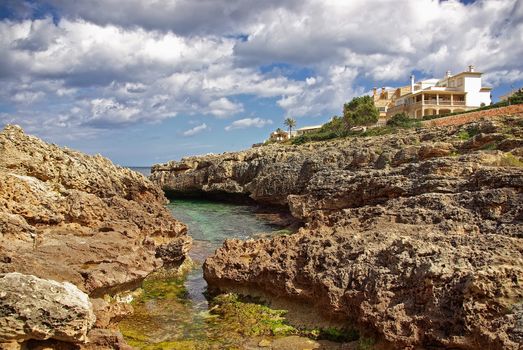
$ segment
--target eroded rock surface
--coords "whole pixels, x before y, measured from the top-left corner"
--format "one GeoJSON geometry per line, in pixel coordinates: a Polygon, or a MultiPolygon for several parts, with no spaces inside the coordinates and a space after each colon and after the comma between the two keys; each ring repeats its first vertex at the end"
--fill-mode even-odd
{"type": "Polygon", "coordinates": [[[54,339],[69,342],[86,342],[87,334],[94,324],[96,319],[88,295],[81,291],[75,286],[67,282],[60,283],[55,281],[41,279],[33,276],[16,273],[9,273],[0,278],[0,342],[23,341],[30,339],[54,339]]]}
{"type": "Polygon", "coordinates": [[[160,188],[138,173],[116,166],[101,156],[90,156],[43,142],[37,138],[27,135],[18,126],[7,126],[0,134],[0,273],[17,272],[42,278],[70,282],[92,297],[98,297],[137,286],[144,277],[165,263],[178,264],[184,260],[191,241],[187,234],[186,226],[174,219],[164,205],[166,200],[160,188]]]}
{"type": "Polygon", "coordinates": [[[102,156],[90,156],[48,144],[34,137],[26,135],[18,126],[8,126],[0,134],[0,272],[14,271],[60,281],[69,281],[91,295],[102,294],[111,288],[124,287],[140,280],[163,263],[157,256],[170,252],[165,258],[170,262],[183,260],[190,244],[185,225],[174,220],[164,205],[165,199],[161,190],[140,174],[116,166],[102,156]]]}
{"type": "Polygon", "coordinates": [[[270,293],[302,300],[376,334],[399,349],[431,346],[466,349],[519,349],[523,341],[523,284],[523,164],[522,159],[523,121],[519,115],[457,127],[400,131],[394,135],[340,140],[295,146],[274,145],[241,152],[192,158],[157,166],[153,170],[153,179],[167,190],[185,193],[204,192],[243,193],[260,202],[288,205],[293,215],[308,223],[294,235],[251,241],[228,240],[204,265],[204,276],[210,284],[229,288],[233,286],[261,289],[270,293]]]}

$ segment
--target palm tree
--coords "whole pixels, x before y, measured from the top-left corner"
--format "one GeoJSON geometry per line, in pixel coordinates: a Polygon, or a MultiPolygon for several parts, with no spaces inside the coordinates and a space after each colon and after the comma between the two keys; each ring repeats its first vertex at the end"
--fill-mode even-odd
{"type": "Polygon", "coordinates": [[[284,125],[288,127],[289,129],[289,137],[292,137],[292,128],[296,126],[296,120],[292,118],[286,118],[284,121],[284,125]]]}

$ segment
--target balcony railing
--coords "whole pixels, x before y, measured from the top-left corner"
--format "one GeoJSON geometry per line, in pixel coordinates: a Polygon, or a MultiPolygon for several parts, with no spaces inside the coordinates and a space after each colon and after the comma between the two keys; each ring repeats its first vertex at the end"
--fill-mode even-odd
{"type": "Polygon", "coordinates": [[[434,99],[429,99],[431,100],[424,100],[423,103],[425,105],[433,105],[452,106],[456,105],[460,106],[464,106],[465,105],[465,101],[453,101],[440,99],[439,101],[434,99]]]}

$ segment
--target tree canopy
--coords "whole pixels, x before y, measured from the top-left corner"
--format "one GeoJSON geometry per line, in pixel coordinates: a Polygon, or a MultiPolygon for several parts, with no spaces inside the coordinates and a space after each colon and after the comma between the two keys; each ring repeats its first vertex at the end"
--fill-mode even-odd
{"type": "Polygon", "coordinates": [[[289,129],[289,134],[291,134],[292,130],[292,128],[296,126],[296,120],[292,118],[286,118],[284,121],[284,125],[288,127],[289,129]]]}
{"type": "Polygon", "coordinates": [[[358,126],[369,125],[375,124],[378,120],[379,116],[379,110],[375,107],[373,98],[369,96],[354,97],[350,102],[344,104],[343,112],[343,116],[344,120],[348,127],[358,126]]]}

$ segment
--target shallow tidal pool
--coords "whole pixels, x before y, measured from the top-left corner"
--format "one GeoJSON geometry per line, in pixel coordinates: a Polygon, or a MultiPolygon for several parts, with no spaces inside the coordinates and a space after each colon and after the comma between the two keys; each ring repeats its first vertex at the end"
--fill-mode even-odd
{"type": "Polygon", "coordinates": [[[193,240],[193,247],[190,253],[192,263],[185,264],[183,272],[161,271],[150,276],[143,282],[141,291],[132,303],[134,310],[134,314],[120,322],[119,327],[127,342],[135,348],[140,349],[305,349],[340,349],[340,342],[320,341],[312,340],[320,338],[341,341],[351,341],[357,339],[357,334],[352,330],[324,329],[298,329],[288,324],[285,318],[286,310],[274,310],[251,298],[244,298],[234,294],[222,294],[212,298],[208,297],[206,293],[207,284],[204,279],[201,266],[206,257],[211,256],[226,238],[246,239],[269,234],[274,234],[282,228],[271,224],[258,215],[252,206],[188,199],[171,201],[169,206],[175,218],[187,224],[193,240]]]}

